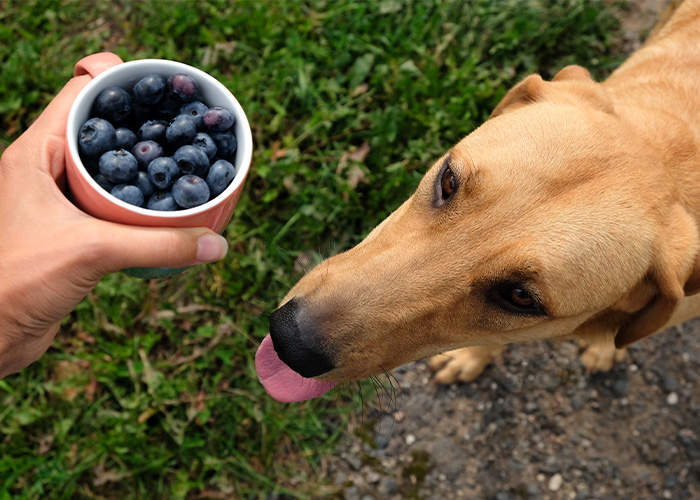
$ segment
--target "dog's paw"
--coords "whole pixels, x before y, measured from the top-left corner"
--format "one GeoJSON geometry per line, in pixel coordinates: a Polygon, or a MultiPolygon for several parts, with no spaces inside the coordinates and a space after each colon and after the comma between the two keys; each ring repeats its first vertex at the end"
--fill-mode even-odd
{"type": "Polygon", "coordinates": [[[589,373],[603,372],[611,370],[615,364],[622,361],[626,354],[626,349],[616,349],[613,344],[594,344],[587,347],[580,357],[580,359],[586,370],[589,373]]]}
{"type": "Polygon", "coordinates": [[[434,381],[441,384],[450,384],[458,382],[469,382],[475,380],[483,371],[487,365],[491,363],[502,350],[502,346],[478,346],[450,351],[433,357],[429,363],[429,368],[436,373],[434,377],[434,381]]]}

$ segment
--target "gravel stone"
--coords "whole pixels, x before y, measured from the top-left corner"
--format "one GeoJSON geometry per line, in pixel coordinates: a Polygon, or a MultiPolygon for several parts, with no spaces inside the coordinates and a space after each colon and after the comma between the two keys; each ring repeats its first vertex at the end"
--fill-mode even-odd
{"type": "Polygon", "coordinates": [[[662,385],[665,391],[670,393],[671,392],[681,392],[682,388],[681,384],[671,375],[666,374],[662,376],[662,385]]]}
{"type": "Polygon", "coordinates": [[[395,492],[397,488],[397,484],[395,480],[390,476],[386,476],[381,479],[377,488],[377,491],[379,498],[387,498],[395,492]]]}
{"type": "Polygon", "coordinates": [[[623,398],[629,395],[629,386],[628,382],[624,379],[619,379],[614,382],[613,387],[613,392],[615,396],[619,398],[623,398]]]}
{"type": "Polygon", "coordinates": [[[344,492],[344,499],[347,500],[361,500],[361,494],[358,488],[354,486],[353,487],[347,488],[344,492]]]}
{"type": "Polygon", "coordinates": [[[554,492],[559,491],[562,485],[563,481],[561,474],[555,474],[555,475],[551,477],[548,483],[548,488],[549,490],[554,492]]]}

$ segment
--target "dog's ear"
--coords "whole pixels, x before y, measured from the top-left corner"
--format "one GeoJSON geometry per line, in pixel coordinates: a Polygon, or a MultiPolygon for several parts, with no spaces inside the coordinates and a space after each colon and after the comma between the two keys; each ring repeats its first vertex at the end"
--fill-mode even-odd
{"type": "Polygon", "coordinates": [[[557,73],[551,82],[546,82],[538,74],[530,75],[511,89],[492,112],[490,118],[494,118],[505,113],[525,106],[530,104],[548,99],[571,103],[583,103],[605,112],[613,113],[614,109],[611,101],[602,87],[594,81],[587,70],[580,66],[572,65],[564,68],[557,73]]]}
{"type": "Polygon", "coordinates": [[[630,305],[643,299],[647,303],[622,323],[615,337],[615,345],[619,349],[654,333],[663,327],[669,320],[684,296],[694,294],[700,291],[700,240],[696,223],[692,217],[684,208],[677,204],[672,208],[665,230],[657,240],[652,263],[646,279],[631,292],[631,297],[624,300],[630,305]]]}
{"type": "Polygon", "coordinates": [[[552,81],[554,82],[570,80],[579,81],[585,82],[594,83],[594,81],[587,69],[581,66],[575,65],[570,65],[561,69],[554,77],[552,81]]]}
{"type": "Polygon", "coordinates": [[[502,114],[507,111],[511,111],[535,102],[543,97],[547,83],[542,79],[540,75],[534,74],[527,77],[511,89],[496,107],[489,118],[494,118],[502,114]]]}

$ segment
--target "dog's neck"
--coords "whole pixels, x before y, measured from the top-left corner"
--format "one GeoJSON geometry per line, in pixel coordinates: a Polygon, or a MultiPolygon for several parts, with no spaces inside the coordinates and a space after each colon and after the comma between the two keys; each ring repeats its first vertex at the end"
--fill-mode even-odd
{"type": "Polygon", "coordinates": [[[631,57],[602,84],[614,102],[615,113],[631,128],[637,130],[647,144],[656,151],[656,156],[678,186],[687,207],[700,221],[700,53],[697,49],[700,44],[700,0],[686,0],[673,17],[636,53],[631,57]],[[648,71],[648,67],[665,67],[663,74],[648,71]]]}

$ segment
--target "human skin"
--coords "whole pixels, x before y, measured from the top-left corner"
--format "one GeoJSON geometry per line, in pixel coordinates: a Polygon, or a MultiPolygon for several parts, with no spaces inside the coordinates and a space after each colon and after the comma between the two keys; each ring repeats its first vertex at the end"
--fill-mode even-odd
{"type": "Polygon", "coordinates": [[[65,165],[64,150],[67,117],[72,103],[82,88],[92,79],[89,75],[71,79],[28,130],[6,149],[0,159],[0,378],[28,366],[47,350],[59,329],[61,321],[95,286],[103,275],[131,267],[183,267],[216,261],[224,257],[227,251],[227,244],[224,238],[207,228],[150,228],[122,225],[93,218],[76,208],[65,195],[65,165]]]}

